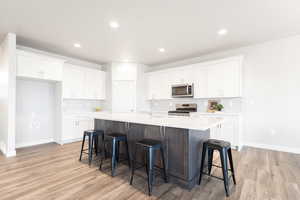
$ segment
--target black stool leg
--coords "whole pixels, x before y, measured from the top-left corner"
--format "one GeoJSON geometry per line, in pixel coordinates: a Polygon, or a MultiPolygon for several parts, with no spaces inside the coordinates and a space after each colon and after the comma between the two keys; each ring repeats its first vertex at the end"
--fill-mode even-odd
{"type": "Polygon", "coordinates": [[[115,153],[116,157],[116,163],[119,163],[119,159],[120,155],[119,156],[120,152],[120,141],[117,141],[116,144],[116,155],[115,153]]]}
{"type": "Polygon", "coordinates": [[[82,144],[80,156],[79,161],[83,160],[82,159],[82,154],[85,142],[85,137],[86,137],[84,133],[82,144]]]}
{"type": "Polygon", "coordinates": [[[91,165],[92,158],[93,152],[93,144],[92,139],[93,135],[92,134],[88,136],[89,140],[89,165],[91,165]]]}
{"type": "Polygon", "coordinates": [[[212,167],[213,161],[213,157],[214,149],[210,149],[209,147],[208,152],[208,173],[210,176],[212,167]]]}
{"type": "Polygon", "coordinates": [[[102,170],[103,159],[106,159],[106,141],[104,139],[103,137],[102,143],[101,147],[102,146],[101,154],[103,154],[101,156],[99,170],[102,170]]]}
{"type": "Polygon", "coordinates": [[[128,146],[128,142],[126,138],[125,145],[126,151],[128,163],[129,169],[131,167],[130,158],[129,150],[128,146]]]}
{"type": "Polygon", "coordinates": [[[116,152],[117,154],[116,150],[117,146],[116,142],[117,143],[115,139],[113,139],[112,142],[112,150],[111,154],[112,152],[111,161],[111,176],[114,176],[115,172],[116,162],[116,152]]]}
{"type": "Polygon", "coordinates": [[[232,176],[234,184],[236,184],[235,174],[234,171],[233,161],[231,148],[229,148],[228,151],[228,155],[230,164],[230,168],[232,173],[232,176]]]}
{"type": "Polygon", "coordinates": [[[94,136],[94,146],[96,157],[98,154],[98,135],[94,136]]]}
{"type": "Polygon", "coordinates": [[[160,148],[161,155],[163,166],[163,172],[165,183],[169,182],[168,181],[167,176],[167,172],[166,168],[165,159],[163,147],[160,148]]]}
{"type": "Polygon", "coordinates": [[[134,154],[134,155],[131,161],[131,172],[130,185],[132,185],[133,179],[135,168],[135,163],[137,151],[137,146],[136,144],[136,148],[134,154]]]}
{"type": "Polygon", "coordinates": [[[224,185],[227,198],[229,195],[229,189],[228,185],[229,187],[228,176],[228,172],[227,157],[227,152],[225,148],[224,147],[221,151],[220,149],[220,153],[222,168],[223,175],[224,185]]]}
{"type": "Polygon", "coordinates": [[[202,176],[204,165],[206,154],[207,146],[205,143],[203,144],[202,155],[201,161],[200,172],[199,180],[198,184],[200,185],[201,184],[202,176]]]}
{"type": "Polygon", "coordinates": [[[155,157],[155,153],[153,148],[149,148],[148,151],[148,156],[147,156],[148,158],[147,162],[148,166],[148,188],[149,196],[151,196],[152,192],[152,186],[154,178],[154,165],[155,157]]]}

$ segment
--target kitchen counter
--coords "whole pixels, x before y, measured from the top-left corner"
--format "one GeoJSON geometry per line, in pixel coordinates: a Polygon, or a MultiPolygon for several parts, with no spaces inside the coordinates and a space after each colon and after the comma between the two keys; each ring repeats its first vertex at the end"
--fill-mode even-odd
{"type": "Polygon", "coordinates": [[[166,114],[158,114],[136,113],[121,113],[99,112],[95,112],[88,114],[91,118],[98,119],[116,121],[124,122],[141,124],[159,126],[177,128],[197,130],[204,131],[217,126],[223,123],[224,119],[220,116],[215,117],[211,117],[201,116],[202,115],[188,117],[186,116],[169,116],[166,114]]]}

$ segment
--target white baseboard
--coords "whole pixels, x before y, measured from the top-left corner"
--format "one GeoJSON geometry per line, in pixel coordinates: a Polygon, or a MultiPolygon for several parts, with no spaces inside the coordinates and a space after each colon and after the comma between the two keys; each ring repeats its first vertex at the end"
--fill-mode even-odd
{"type": "Polygon", "coordinates": [[[21,143],[16,144],[16,148],[19,148],[33,146],[43,144],[54,142],[53,138],[49,138],[51,139],[42,139],[31,142],[27,142],[21,143]]]}
{"type": "Polygon", "coordinates": [[[12,151],[10,151],[5,154],[6,157],[12,157],[16,156],[16,150],[12,151]]]}
{"type": "Polygon", "coordinates": [[[282,146],[272,145],[265,144],[251,143],[245,143],[244,146],[246,146],[258,148],[271,150],[278,151],[287,152],[291,153],[300,154],[300,148],[294,148],[282,146]]]}
{"type": "Polygon", "coordinates": [[[82,138],[73,138],[75,139],[70,139],[62,140],[60,143],[61,145],[75,142],[82,141],[82,138]]]}
{"type": "Polygon", "coordinates": [[[2,141],[0,141],[0,150],[5,156],[6,154],[6,146],[4,142],[2,141]]]}
{"type": "Polygon", "coordinates": [[[0,151],[7,157],[12,157],[16,156],[16,151],[15,150],[11,151],[8,151],[7,153],[6,145],[2,140],[0,143],[0,151]]]}

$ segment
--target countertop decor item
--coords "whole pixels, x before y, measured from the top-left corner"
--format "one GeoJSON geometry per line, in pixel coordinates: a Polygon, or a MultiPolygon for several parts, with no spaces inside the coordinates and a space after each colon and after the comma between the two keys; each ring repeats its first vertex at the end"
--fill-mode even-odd
{"type": "Polygon", "coordinates": [[[100,112],[101,110],[101,108],[100,107],[96,107],[95,110],[96,112],[100,112]]]}
{"type": "Polygon", "coordinates": [[[225,107],[221,104],[220,104],[218,100],[209,100],[208,103],[207,113],[208,112],[223,111],[221,110],[225,107]]]}

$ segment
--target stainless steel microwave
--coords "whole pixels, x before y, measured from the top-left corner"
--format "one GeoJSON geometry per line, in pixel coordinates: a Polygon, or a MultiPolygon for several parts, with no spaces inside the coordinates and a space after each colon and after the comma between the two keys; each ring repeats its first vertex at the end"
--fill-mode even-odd
{"type": "Polygon", "coordinates": [[[174,98],[189,97],[193,97],[194,95],[194,85],[192,84],[179,84],[177,85],[172,85],[172,97],[174,98]]]}

